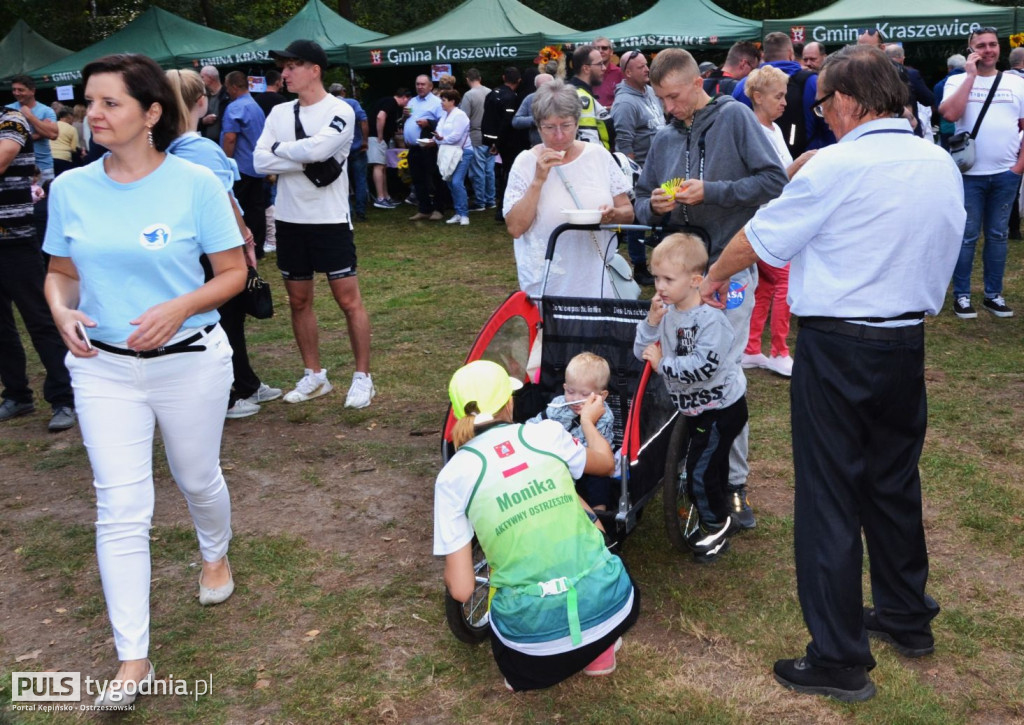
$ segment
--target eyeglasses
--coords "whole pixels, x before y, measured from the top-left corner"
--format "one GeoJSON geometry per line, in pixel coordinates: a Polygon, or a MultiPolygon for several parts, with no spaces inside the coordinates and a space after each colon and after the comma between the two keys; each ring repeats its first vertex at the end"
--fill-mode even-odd
{"type": "Polygon", "coordinates": [[[564,135],[574,135],[576,130],[577,124],[576,122],[565,122],[567,123],[555,124],[539,124],[539,130],[543,133],[548,134],[552,134],[557,131],[564,135]]]}
{"type": "Polygon", "coordinates": [[[631,61],[637,57],[642,55],[642,51],[635,49],[626,52],[621,58],[620,67],[623,69],[625,69],[631,61]]]}
{"type": "Polygon", "coordinates": [[[813,106],[813,111],[816,116],[820,118],[824,117],[822,105],[829,100],[835,95],[836,91],[834,91],[827,94],[818,100],[817,104],[813,106]]]}
{"type": "Polygon", "coordinates": [[[608,45],[596,45],[594,46],[597,50],[602,51],[610,51],[612,46],[608,45]]]}
{"type": "Polygon", "coordinates": [[[584,64],[584,66],[602,66],[604,67],[608,65],[608,62],[604,60],[601,60],[596,62],[589,62],[584,64]]]}

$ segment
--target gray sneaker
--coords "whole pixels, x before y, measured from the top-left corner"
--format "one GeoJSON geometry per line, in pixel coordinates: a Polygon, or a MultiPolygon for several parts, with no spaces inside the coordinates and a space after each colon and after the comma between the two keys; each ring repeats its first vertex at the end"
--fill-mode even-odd
{"type": "Polygon", "coordinates": [[[283,393],[281,389],[271,387],[265,383],[261,383],[258,389],[248,400],[257,404],[273,401],[281,397],[283,393]]]}
{"type": "Polygon", "coordinates": [[[76,415],[74,409],[69,406],[57,406],[54,411],[48,425],[49,432],[60,432],[71,428],[75,425],[76,419],[76,415]]]}
{"type": "Polygon", "coordinates": [[[5,421],[13,418],[32,413],[35,409],[33,402],[24,403],[20,403],[10,399],[5,399],[0,405],[0,421],[5,421]]]}

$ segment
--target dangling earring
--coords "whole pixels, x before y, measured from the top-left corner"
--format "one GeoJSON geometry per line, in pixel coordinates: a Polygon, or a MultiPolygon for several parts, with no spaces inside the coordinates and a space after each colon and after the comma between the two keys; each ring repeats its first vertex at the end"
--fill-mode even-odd
{"type": "Polygon", "coordinates": [[[155,147],[152,129],[151,127],[147,127],[147,140],[148,144],[151,148],[155,147]]]}

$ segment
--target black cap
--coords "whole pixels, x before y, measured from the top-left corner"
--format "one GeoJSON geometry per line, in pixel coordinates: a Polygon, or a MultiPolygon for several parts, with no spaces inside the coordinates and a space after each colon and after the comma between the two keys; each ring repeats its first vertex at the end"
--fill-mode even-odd
{"type": "Polygon", "coordinates": [[[311,40],[301,40],[296,40],[289,44],[285,50],[281,51],[268,51],[271,57],[278,60],[282,60],[297,59],[319,65],[322,71],[326,70],[328,66],[328,60],[326,54],[321,46],[317,43],[311,40]]]}

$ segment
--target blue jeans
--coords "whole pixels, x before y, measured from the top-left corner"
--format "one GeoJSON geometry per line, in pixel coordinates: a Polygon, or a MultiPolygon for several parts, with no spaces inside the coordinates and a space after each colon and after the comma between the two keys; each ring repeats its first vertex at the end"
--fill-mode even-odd
{"type": "Polygon", "coordinates": [[[1021,177],[1010,170],[995,174],[978,176],[964,175],[963,180],[967,219],[960,253],[953,275],[953,297],[970,294],[970,283],[976,245],[983,225],[984,229],[983,268],[984,294],[987,299],[1001,294],[1007,253],[1008,226],[1011,208],[1016,201],[1016,196],[1021,177]]]}
{"type": "Polygon", "coordinates": [[[477,206],[485,207],[495,204],[495,176],[494,167],[495,157],[490,152],[488,145],[473,146],[473,157],[470,169],[470,174],[477,206]]]}
{"type": "Polygon", "coordinates": [[[355,213],[359,215],[366,215],[368,196],[367,173],[367,150],[352,150],[349,155],[348,162],[349,177],[352,181],[355,198],[355,213]]]}
{"type": "Polygon", "coordinates": [[[473,157],[473,149],[463,149],[463,153],[462,158],[451,178],[448,180],[447,184],[450,190],[456,214],[462,216],[468,216],[468,196],[465,185],[465,179],[473,157]]]}

